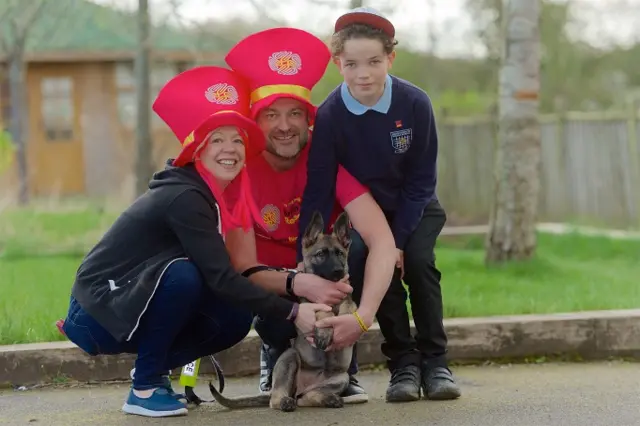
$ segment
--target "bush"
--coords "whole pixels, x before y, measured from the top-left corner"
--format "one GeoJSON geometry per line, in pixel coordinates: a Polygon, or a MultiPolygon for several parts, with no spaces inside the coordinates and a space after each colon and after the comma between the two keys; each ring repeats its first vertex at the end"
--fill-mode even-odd
{"type": "Polygon", "coordinates": [[[10,134],[6,131],[0,130],[0,174],[6,171],[11,165],[14,160],[15,154],[15,147],[12,142],[10,134]]]}

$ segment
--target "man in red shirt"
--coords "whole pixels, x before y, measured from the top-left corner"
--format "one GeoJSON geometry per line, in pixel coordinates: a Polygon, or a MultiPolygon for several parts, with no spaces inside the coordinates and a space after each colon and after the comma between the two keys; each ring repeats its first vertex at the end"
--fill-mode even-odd
{"type": "MultiPolygon", "coordinates": [[[[324,42],[306,31],[292,28],[274,28],[254,34],[240,41],[227,55],[226,63],[248,80],[252,90],[252,115],[265,134],[267,147],[261,156],[247,163],[254,197],[264,222],[263,227],[257,224],[252,234],[235,231],[227,233],[226,244],[231,253],[242,253],[235,267],[256,282],[288,297],[305,297],[313,302],[334,304],[351,291],[359,308],[356,315],[330,319],[318,325],[334,327],[334,341],[331,350],[354,344],[373,322],[379,305],[388,288],[395,266],[395,242],[382,211],[366,188],[361,185],[345,170],[339,170],[337,180],[337,196],[330,226],[344,208],[354,229],[349,255],[349,273],[351,286],[342,282],[334,283],[312,276],[290,272],[277,272],[258,265],[296,269],[296,246],[301,198],[306,184],[307,172],[306,166],[316,108],[311,102],[311,90],[322,77],[330,60],[330,52],[324,42]]],[[[278,320],[257,317],[255,328],[262,339],[260,388],[264,393],[271,390],[271,372],[279,355],[286,350],[295,334],[295,328],[278,320]]],[[[349,371],[350,384],[342,395],[345,403],[367,402],[368,397],[355,378],[357,371],[357,356],[355,350],[349,371]]],[[[230,187],[225,193],[232,200],[237,188],[230,187]]]]}

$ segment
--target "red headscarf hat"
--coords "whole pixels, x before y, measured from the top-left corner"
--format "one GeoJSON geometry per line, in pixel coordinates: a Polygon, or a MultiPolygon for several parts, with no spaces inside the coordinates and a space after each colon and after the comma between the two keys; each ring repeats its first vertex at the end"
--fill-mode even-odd
{"type": "Polygon", "coordinates": [[[241,195],[232,212],[228,210],[220,187],[212,174],[199,162],[199,149],[213,130],[223,126],[235,126],[245,135],[245,153],[247,159],[259,154],[264,150],[265,142],[263,133],[250,117],[249,84],[243,77],[231,70],[214,66],[201,66],[184,71],[168,81],[160,91],[152,107],[155,112],[168,126],[180,141],[182,148],[172,165],[179,167],[195,162],[196,168],[211,190],[220,208],[221,226],[223,234],[229,229],[241,227],[246,230],[251,229],[254,221],[262,222],[259,212],[251,195],[251,187],[245,166],[239,175],[241,182],[241,195]]]}
{"type": "Polygon", "coordinates": [[[249,81],[251,93],[251,105],[252,118],[256,118],[260,110],[270,105],[278,99],[284,97],[297,99],[308,107],[311,125],[315,117],[316,108],[311,101],[311,90],[324,75],[331,58],[328,46],[320,39],[312,34],[300,29],[283,27],[261,31],[244,38],[229,51],[225,59],[231,68],[241,74],[249,81]]]}

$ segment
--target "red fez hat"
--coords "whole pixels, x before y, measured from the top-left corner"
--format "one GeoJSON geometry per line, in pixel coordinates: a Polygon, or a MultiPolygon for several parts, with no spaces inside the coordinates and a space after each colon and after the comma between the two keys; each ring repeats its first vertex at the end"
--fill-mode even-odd
{"type": "Polygon", "coordinates": [[[364,24],[383,31],[386,34],[392,38],[395,38],[395,29],[393,24],[378,11],[370,7],[358,7],[360,8],[355,8],[339,17],[335,23],[334,32],[339,32],[347,26],[354,24],[364,24]]]}
{"type": "Polygon", "coordinates": [[[225,59],[229,66],[249,80],[251,88],[252,117],[255,118],[261,109],[268,106],[278,99],[285,97],[296,99],[308,105],[311,121],[315,116],[316,107],[311,103],[311,90],[323,76],[331,59],[329,48],[323,41],[312,34],[300,29],[284,27],[265,30],[251,35],[242,40],[231,49],[225,59]]]}
{"type": "Polygon", "coordinates": [[[245,131],[248,140],[245,144],[246,156],[248,158],[258,154],[264,150],[265,143],[263,133],[250,117],[249,85],[247,81],[232,70],[214,66],[201,66],[184,71],[168,81],[160,91],[152,107],[155,112],[169,127],[181,143],[183,149],[173,162],[174,166],[183,166],[192,161],[195,152],[211,131],[223,126],[234,126],[245,131]]]}

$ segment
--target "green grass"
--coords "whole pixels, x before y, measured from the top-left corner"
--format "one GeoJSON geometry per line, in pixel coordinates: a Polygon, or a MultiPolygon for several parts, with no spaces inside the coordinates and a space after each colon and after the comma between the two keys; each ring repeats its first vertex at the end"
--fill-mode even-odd
{"type": "MultiPolygon", "coordinates": [[[[454,317],[563,312],[590,310],[636,308],[640,306],[640,241],[616,240],[599,237],[539,234],[539,244],[536,258],[529,262],[493,268],[484,267],[483,237],[450,237],[441,239],[436,250],[438,266],[442,273],[442,285],[446,318],[454,317]]],[[[85,208],[66,212],[44,211],[13,211],[0,213],[0,280],[2,290],[0,300],[0,344],[23,343],[62,340],[54,325],[55,320],[65,316],[74,275],[84,253],[99,237],[117,215],[95,208],[85,208]]]]}
{"type": "Polygon", "coordinates": [[[442,273],[443,299],[446,317],[569,312],[606,309],[627,309],[640,307],[640,241],[616,240],[600,237],[590,237],[575,235],[564,235],[538,234],[538,248],[536,258],[529,262],[489,268],[484,265],[484,254],[481,237],[463,238],[456,242],[443,242],[436,252],[438,266],[442,273]]]}
{"type": "Polygon", "coordinates": [[[62,340],[54,324],[57,319],[65,317],[74,276],[81,258],[61,256],[51,256],[48,257],[0,259],[0,268],[3,282],[8,281],[8,289],[3,284],[2,299],[0,306],[0,344],[6,344],[40,342],[62,340]]]}
{"type": "Polygon", "coordinates": [[[0,255],[3,259],[30,257],[48,255],[73,255],[80,256],[88,250],[100,237],[102,233],[116,218],[118,214],[111,212],[106,212],[99,208],[84,207],[65,211],[35,210],[14,209],[0,213],[0,255]]]}

